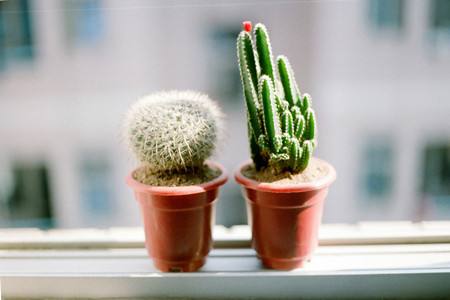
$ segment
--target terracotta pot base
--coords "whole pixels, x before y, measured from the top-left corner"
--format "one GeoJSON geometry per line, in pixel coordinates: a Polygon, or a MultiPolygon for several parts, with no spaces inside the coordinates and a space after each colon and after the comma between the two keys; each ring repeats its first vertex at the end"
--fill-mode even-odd
{"type": "Polygon", "coordinates": [[[173,262],[155,259],[154,260],[154,264],[156,268],[164,272],[192,272],[196,271],[202,267],[205,263],[206,261],[206,256],[198,260],[181,262],[173,262]]]}
{"type": "Polygon", "coordinates": [[[305,258],[297,259],[299,258],[291,259],[281,259],[273,258],[259,257],[261,260],[264,266],[271,269],[282,270],[290,270],[304,267],[305,264],[310,261],[310,258],[305,258]]]}
{"type": "Polygon", "coordinates": [[[244,176],[241,171],[251,162],[244,163],[235,174],[235,178],[243,187],[243,194],[246,200],[249,224],[252,232],[252,245],[265,266],[272,269],[287,270],[303,267],[305,262],[309,260],[318,244],[318,231],[321,221],[323,206],[330,184],[335,180],[336,176],[334,168],[326,162],[316,159],[318,163],[327,166],[328,171],[326,175],[311,182],[284,184],[280,185],[256,181],[244,176]]]}
{"type": "Polygon", "coordinates": [[[153,258],[154,266],[163,272],[188,272],[195,271],[205,264],[206,258],[212,246],[212,231],[214,220],[215,203],[218,197],[219,187],[225,183],[227,179],[224,168],[219,164],[208,161],[210,167],[221,170],[221,175],[211,181],[198,185],[173,187],[145,185],[135,180],[132,172],[127,178],[128,185],[133,188],[136,198],[140,205],[144,226],[146,245],[149,256],[153,258]]]}

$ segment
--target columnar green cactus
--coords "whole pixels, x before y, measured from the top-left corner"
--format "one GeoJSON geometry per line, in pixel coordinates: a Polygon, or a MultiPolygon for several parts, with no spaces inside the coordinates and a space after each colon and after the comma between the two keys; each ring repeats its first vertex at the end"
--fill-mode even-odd
{"type": "MultiPolygon", "coordinates": [[[[274,69],[271,45],[267,31],[263,24],[257,24],[254,30],[255,44],[248,30],[243,30],[239,35],[237,41],[237,53],[247,111],[250,148],[253,161],[258,170],[268,167],[277,172],[289,171],[295,173],[303,171],[308,165],[314,149],[317,144],[315,139],[317,134],[314,110],[311,106],[311,97],[307,94],[301,94],[295,80],[294,73],[287,58],[281,55],[277,57],[276,64],[279,80],[276,76],[274,69]]],[[[248,29],[248,22],[245,28],[248,29]]]]}
{"type": "Polygon", "coordinates": [[[149,168],[153,173],[164,172],[183,172],[203,165],[205,160],[213,153],[221,130],[221,123],[222,115],[217,105],[205,95],[188,91],[184,92],[172,91],[157,93],[144,97],[131,106],[125,119],[124,126],[125,137],[131,150],[135,154],[139,161],[149,168]]]}

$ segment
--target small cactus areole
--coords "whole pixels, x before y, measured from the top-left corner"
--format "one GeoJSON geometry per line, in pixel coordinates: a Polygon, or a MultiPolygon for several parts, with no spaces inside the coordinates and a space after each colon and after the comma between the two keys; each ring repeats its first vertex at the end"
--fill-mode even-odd
{"type": "Polygon", "coordinates": [[[203,165],[206,159],[212,155],[219,137],[221,125],[221,112],[216,104],[204,94],[188,91],[171,91],[157,93],[146,96],[139,100],[131,106],[126,116],[124,124],[125,137],[131,150],[142,164],[148,167],[153,172],[184,172],[203,165]]]}
{"type": "Polygon", "coordinates": [[[286,56],[279,55],[274,62],[271,45],[267,28],[262,24],[256,24],[251,35],[252,26],[250,22],[246,20],[243,24],[243,29],[237,39],[237,54],[247,112],[249,141],[251,154],[256,169],[270,168],[276,173],[287,171],[295,173],[301,172],[306,169],[310,161],[314,149],[317,145],[316,137],[317,133],[315,114],[313,109],[310,94],[301,94],[296,82],[293,70],[286,56]]]}
{"type": "Polygon", "coordinates": [[[251,32],[252,28],[252,23],[249,21],[244,21],[243,24],[243,30],[247,32],[251,32]]]}

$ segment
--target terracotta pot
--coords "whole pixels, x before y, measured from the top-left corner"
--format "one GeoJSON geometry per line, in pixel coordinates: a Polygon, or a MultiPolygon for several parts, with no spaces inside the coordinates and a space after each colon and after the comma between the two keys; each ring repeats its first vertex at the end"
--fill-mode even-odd
{"type": "Polygon", "coordinates": [[[206,258],[212,246],[212,227],[214,223],[215,203],[218,197],[218,188],[228,180],[224,168],[220,164],[208,162],[210,166],[220,169],[221,175],[213,180],[203,184],[190,186],[170,187],[144,185],[133,178],[134,170],[126,179],[128,185],[134,190],[135,196],[140,205],[144,226],[147,250],[155,265],[161,271],[189,272],[198,270],[206,262],[206,258]]]}
{"type": "Polygon", "coordinates": [[[243,186],[243,193],[246,200],[249,223],[252,229],[252,245],[265,266],[273,269],[288,270],[301,267],[311,256],[318,244],[318,229],[321,222],[324,200],[327,194],[329,185],[336,179],[336,172],[330,164],[322,161],[329,169],[328,175],[314,182],[288,185],[275,185],[268,183],[257,182],[242,175],[241,170],[252,162],[243,163],[235,174],[235,180],[243,186]]]}

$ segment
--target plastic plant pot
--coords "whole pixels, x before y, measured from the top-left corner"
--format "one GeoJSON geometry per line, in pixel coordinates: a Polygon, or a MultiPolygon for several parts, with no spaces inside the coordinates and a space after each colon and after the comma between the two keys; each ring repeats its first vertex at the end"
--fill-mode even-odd
{"type": "Polygon", "coordinates": [[[135,180],[133,175],[136,170],[131,173],[126,179],[127,183],[134,191],[135,196],[140,205],[144,226],[146,247],[149,255],[153,260],[155,267],[164,272],[190,272],[198,270],[205,264],[207,255],[212,247],[212,228],[214,224],[215,204],[218,197],[219,187],[227,181],[227,176],[223,167],[219,163],[208,162],[208,165],[221,171],[221,175],[213,180],[199,185],[172,187],[145,185],[135,180]]]}
{"type": "Polygon", "coordinates": [[[328,192],[328,188],[336,177],[335,169],[328,163],[321,161],[329,170],[325,176],[315,181],[306,183],[287,185],[277,185],[255,181],[244,176],[240,171],[252,162],[243,163],[235,174],[235,180],[243,186],[243,194],[246,199],[248,218],[252,231],[252,245],[264,265],[269,268],[283,270],[289,270],[302,267],[311,257],[318,244],[318,231],[321,221],[323,210],[324,201],[328,192]]]}

